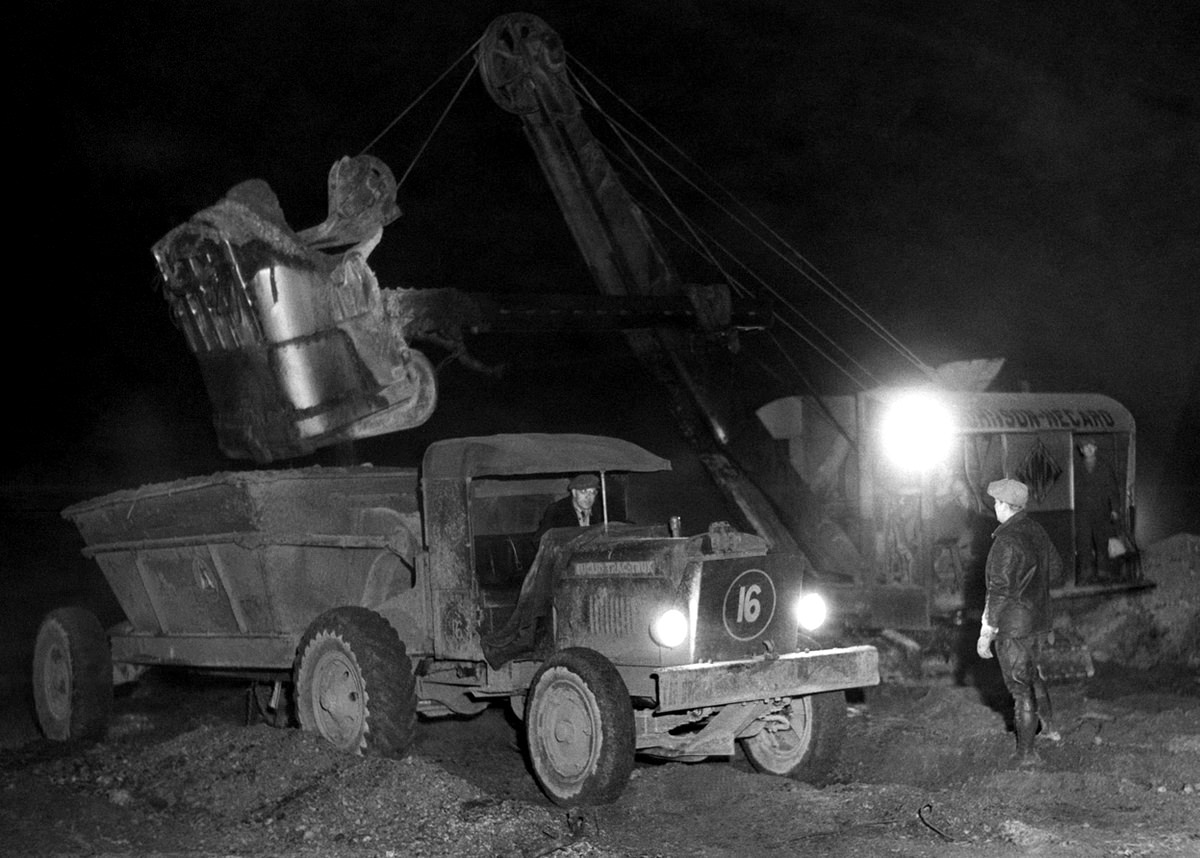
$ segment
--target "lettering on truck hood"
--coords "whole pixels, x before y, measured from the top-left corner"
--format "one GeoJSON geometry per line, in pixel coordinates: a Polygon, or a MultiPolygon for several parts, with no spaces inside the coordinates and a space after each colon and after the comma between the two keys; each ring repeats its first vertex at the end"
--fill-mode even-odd
{"type": "Polygon", "coordinates": [[[579,577],[655,577],[656,573],[654,560],[626,560],[624,561],[586,561],[576,563],[573,568],[575,575],[579,577]]]}

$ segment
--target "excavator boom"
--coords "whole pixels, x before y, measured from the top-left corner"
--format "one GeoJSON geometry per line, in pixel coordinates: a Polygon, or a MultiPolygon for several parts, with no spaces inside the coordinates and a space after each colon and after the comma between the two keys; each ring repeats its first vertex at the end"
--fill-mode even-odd
{"type": "MultiPolygon", "coordinates": [[[[517,13],[500,16],[491,23],[478,49],[479,69],[486,88],[500,107],[518,116],[578,247],[601,294],[626,298],[655,296],[674,297],[687,291],[637,203],[628,193],[581,114],[581,106],[568,80],[565,50],[557,33],[536,15],[517,13]]],[[[761,490],[728,455],[722,444],[729,436],[727,409],[704,382],[705,376],[685,331],[660,327],[625,332],[632,351],[671,395],[671,407],[683,432],[721,490],[755,530],[777,550],[800,554],[795,538],[761,490]]],[[[713,288],[728,291],[726,283],[713,288]]]]}

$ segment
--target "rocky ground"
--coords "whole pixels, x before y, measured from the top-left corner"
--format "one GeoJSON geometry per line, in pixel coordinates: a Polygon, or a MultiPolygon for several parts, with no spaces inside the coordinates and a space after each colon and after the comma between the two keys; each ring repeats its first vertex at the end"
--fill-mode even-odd
{"type": "Polygon", "coordinates": [[[1182,536],[1154,548],[1144,560],[1155,590],[1113,600],[1080,615],[1078,625],[1099,657],[1095,677],[1054,685],[1060,742],[1042,741],[1043,767],[1028,772],[1008,766],[1013,740],[987,664],[960,685],[954,669],[927,666],[920,676],[892,674],[883,685],[847,702],[851,725],[834,781],[820,788],[753,773],[743,759],[692,764],[639,764],[624,795],[612,805],[569,813],[546,802],[524,766],[518,732],[504,708],[468,720],[423,722],[414,751],[402,760],[363,759],[339,754],[309,734],[248,723],[244,687],[185,675],[152,674],[119,699],[107,742],[87,748],[60,747],[38,739],[19,694],[5,708],[0,756],[0,854],[82,854],[404,856],[862,856],[1200,856],[1200,649],[1196,645],[1200,592],[1200,539],[1182,536]]]}

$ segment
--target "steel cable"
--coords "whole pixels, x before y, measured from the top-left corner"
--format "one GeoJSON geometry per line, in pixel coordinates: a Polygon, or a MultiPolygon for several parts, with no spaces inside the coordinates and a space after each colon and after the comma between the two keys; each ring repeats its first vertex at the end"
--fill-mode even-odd
{"type": "MultiPolygon", "coordinates": [[[[572,56],[573,66],[582,70],[636,118],[669,146],[701,175],[764,229],[783,249],[767,240],[735,213],[669,162],[639,137],[614,118],[585,91],[586,99],[614,129],[623,132],[622,139],[632,139],[724,214],[828,297],[922,372],[929,374],[932,370],[881,323],[851,297],[842,290],[750,209],[741,202],[634,108],[618,96],[594,73],[572,56]]],[[[777,297],[789,304],[781,295],[777,297]]]]}

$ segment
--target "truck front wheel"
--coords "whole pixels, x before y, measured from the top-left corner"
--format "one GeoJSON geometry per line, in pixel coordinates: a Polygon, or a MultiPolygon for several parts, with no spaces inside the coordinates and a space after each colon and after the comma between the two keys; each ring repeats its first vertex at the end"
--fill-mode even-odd
{"type": "Polygon", "coordinates": [[[525,724],[531,764],[538,783],[550,800],[563,807],[613,802],[623,790],[632,772],[635,750],[633,711],[627,687],[615,667],[595,650],[572,647],[549,658],[535,675],[528,694],[525,724]]]}
{"type": "Polygon", "coordinates": [[[106,732],[113,699],[113,671],[107,634],[94,614],[78,606],[55,609],[43,620],[36,639],[33,663],[33,691],[37,720],[46,737],[55,741],[81,741],[102,739],[106,732]]]}
{"type": "Polygon", "coordinates": [[[844,693],[839,691],[794,698],[781,714],[782,719],[768,721],[759,732],[741,740],[742,749],[750,763],[757,771],[818,784],[827,777],[836,761],[846,730],[846,710],[844,693]]]}
{"type": "Polygon", "coordinates": [[[297,716],[303,729],[318,733],[336,747],[351,753],[375,756],[400,756],[407,750],[415,733],[416,699],[412,665],[395,629],[379,614],[361,607],[342,607],[325,612],[312,622],[299,644],[295,670],[297,716]]]}

